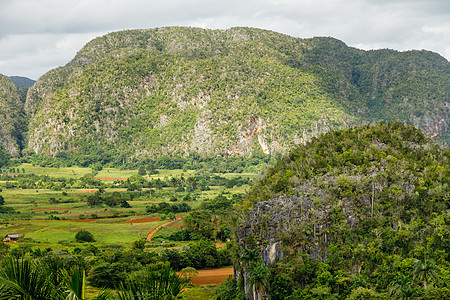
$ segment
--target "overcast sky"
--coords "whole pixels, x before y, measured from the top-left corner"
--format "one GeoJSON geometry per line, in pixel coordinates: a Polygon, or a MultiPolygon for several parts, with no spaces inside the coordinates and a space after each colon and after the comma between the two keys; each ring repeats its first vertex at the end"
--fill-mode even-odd
{"type": "Polygon", "coordinates": [[[67,64],[87,42],[98,36],[118,30],[170,26],[188,26],[215,29],[225,29],[236,26],[247,26],[267,29],[302,38],[318,36],[330,36],[344,41],[347,45],[363,49],[389,48],[398,50],[423,49],[434,51],[450,60],[450,0],[196,0],[4,0],[0,0],[0,73],[8,76],[15,75],[24,76],[35,79],[51,69],[67,64]]]}

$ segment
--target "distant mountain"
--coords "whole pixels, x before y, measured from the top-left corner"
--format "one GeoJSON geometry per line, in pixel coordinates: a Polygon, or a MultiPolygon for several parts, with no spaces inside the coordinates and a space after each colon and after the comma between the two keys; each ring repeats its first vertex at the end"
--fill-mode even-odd
{"type": "Polygon", "coordinates": [[[166,154],[187,155],[194,152],[205,156],[247,154],[257,151],[274,154],[283,153],[295,145],[335,128],[347,128],[358,124],[393,120],[412,124],[427,133],[443,146],[448,147],[450,140],[450,66],[448,61],[437,54],[426,51],[399,52],[391,50],[364,51],[348,47],[341,41],[331,38],[300,39],[269,31],[249,28],[234,28],[227,30],[210,30],[194,28],[171,27],[116,32],[94,39],[81,49],[69,64],[45,73],[29,91],[25,108],[30,117],[28,145],[34,152],[47,155],[80,155],[84,157],[101,157],[102,162],[135,161],[166,154]]]}
{"type": "Polygon", "coordinates": [[[26,97],[28,90],[36,81],[25,77],[15,76],[9,76],[12,82],[16,85],[20,98],[21,102],[24,104],[26,100],[26,97]]]}
{"type": "Polygon", "coordinates": [[[24,110],[23,109],[23,104],[20,100],[20,97],[16,87],[8,77],[0,74],[0,145],[3,145],[5,149],[13,155],[18,156],[22,147],[23,135],[26,127],[24,110]]]}
{"type": "Polygon", "coordinates": [[[9,77],[13,83],[17,86],[22,86],[28,88],[32,86],[36,81],[28,78],[27,77],[15,76],[9,76],[9,77]]]}

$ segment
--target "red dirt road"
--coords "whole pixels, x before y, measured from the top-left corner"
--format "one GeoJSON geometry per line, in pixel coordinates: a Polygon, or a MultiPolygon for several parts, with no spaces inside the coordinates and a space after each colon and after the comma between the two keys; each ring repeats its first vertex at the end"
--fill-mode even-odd
{"type": "Polygon", "coordinates": [[[197,285],[215,285],[222,284],[229,276],[233,277],[233,267],[226,267],[228,268],[223,268],[207,270],[198,270],[198,276],[194,277],[192,280],[192,284],[197,285]]]}
{"type": "Polygon", "coordinates": [[[176,220],[171,221],[161,225],[156,228],[151,232],[148,234],[147,239],[150,243],[151,241],[151,237],[162,227],[167,226],[173,223],[178,221],[178,219],[180,219],[185,216],[183,215],[178,215],[180,216],[176,216],[176,220]]]}

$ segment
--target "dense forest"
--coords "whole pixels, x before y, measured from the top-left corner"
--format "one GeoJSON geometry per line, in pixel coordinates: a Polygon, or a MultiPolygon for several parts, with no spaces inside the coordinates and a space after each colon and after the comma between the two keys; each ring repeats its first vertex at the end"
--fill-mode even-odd
{"type": "Polygon", "coordinates": [[[244,289],[249,299],[259,299],[266,294],[272,299],[386,299],[397,298],[448,299],[450,295],[449,283],[450,207],[450,152],[441,148],[428,137],[413,127],[397,123],[383,123],[375,126],[366,126],[328,133],[294,149],[269,169],[262,180],[253,185],[242,206],[243,218],[236,231],[237,250],[235,266],[237,277],[235,285],[244,289]]]}

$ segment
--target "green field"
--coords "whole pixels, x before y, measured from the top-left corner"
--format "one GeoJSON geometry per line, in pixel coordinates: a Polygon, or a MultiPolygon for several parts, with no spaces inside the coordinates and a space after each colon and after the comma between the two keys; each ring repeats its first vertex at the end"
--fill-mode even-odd
{"type": "MultiPolygon", "coordinates": [[[[136,192],[136,196],[128,202],[132,208],[112,207],[101,205],[91,207],[87,205],[87,197],[95,194],[98,189],[93,188],[52,190],[48,189],[35,189],[5,188],[7,181],[0,181],[0,185],[3,189],[1,194],[5,200],[5,207],[13,207],[18,214],[3,214],[0,223],[0,236],[4,237],[7,234],[16,233],[23,237],[17,244],[12,244],[13,248],[25,243],[33,247],[63,249],[77,247],[81,244],[75,242],[75,234],[81,230],[86,230],[92,233],[96,241],[93,245],[102,246],[114,244],[130,248],[133,241],[146,238],[151,231],[160,225],[170,220],[164,220],[142,223],[126,223],[126,221],[139,218],[157,218],[164,215],[156,213],[147,214],[146,209],[148,205],[163,202],[171,203],[174,191],[172,187],[165,187],[159,190],[153,188],[151,198],[147,188],[143,188],[141,192],[136,192]],[[88,219],[99,219],[88,223],[88,219]]],[[[92,173],[92,169],[75,167],[61,168],[40,167],[29,164],[23,164],[16,168],[20,170],[19,174],[47,175],[52,178],[76,179],[92,173]]],[[[175,203],[186,203],[195,210],[205,201],[225,192],[230,194],[245,193],[250,186],[246,185],[227,188],[220,186],[211,185],[208,190],[194,192],[196,199],[186,202],[179,200],[175,203]]],[[[114,192],[125,193],[126,188],[114,188],[111,178],[128,178],[137,174],[137,170],[122,170],[110,168],[105,168],[97,173],[94,177],[103,179],[107,187],[105,190],[106,194],[114,192]]],[[[173,177],[180,178],[185,178],[196,175],[194,171],[172,170],[159,170],[158,174],[144,176],[145,180],[157,179],[166,180],[173,177]]],[[[239,177],[254,179],[256,174],[232,174],[211,174],[211,176],[221,176],[228,179],[239,177]]],[[[182,229],[177,228],[164,228],[154,236],[156,237],[162,233],[168,234],[182,229]]],[[[176,198],[181,199],[189,192],[176,192],[176,198]]]]}

